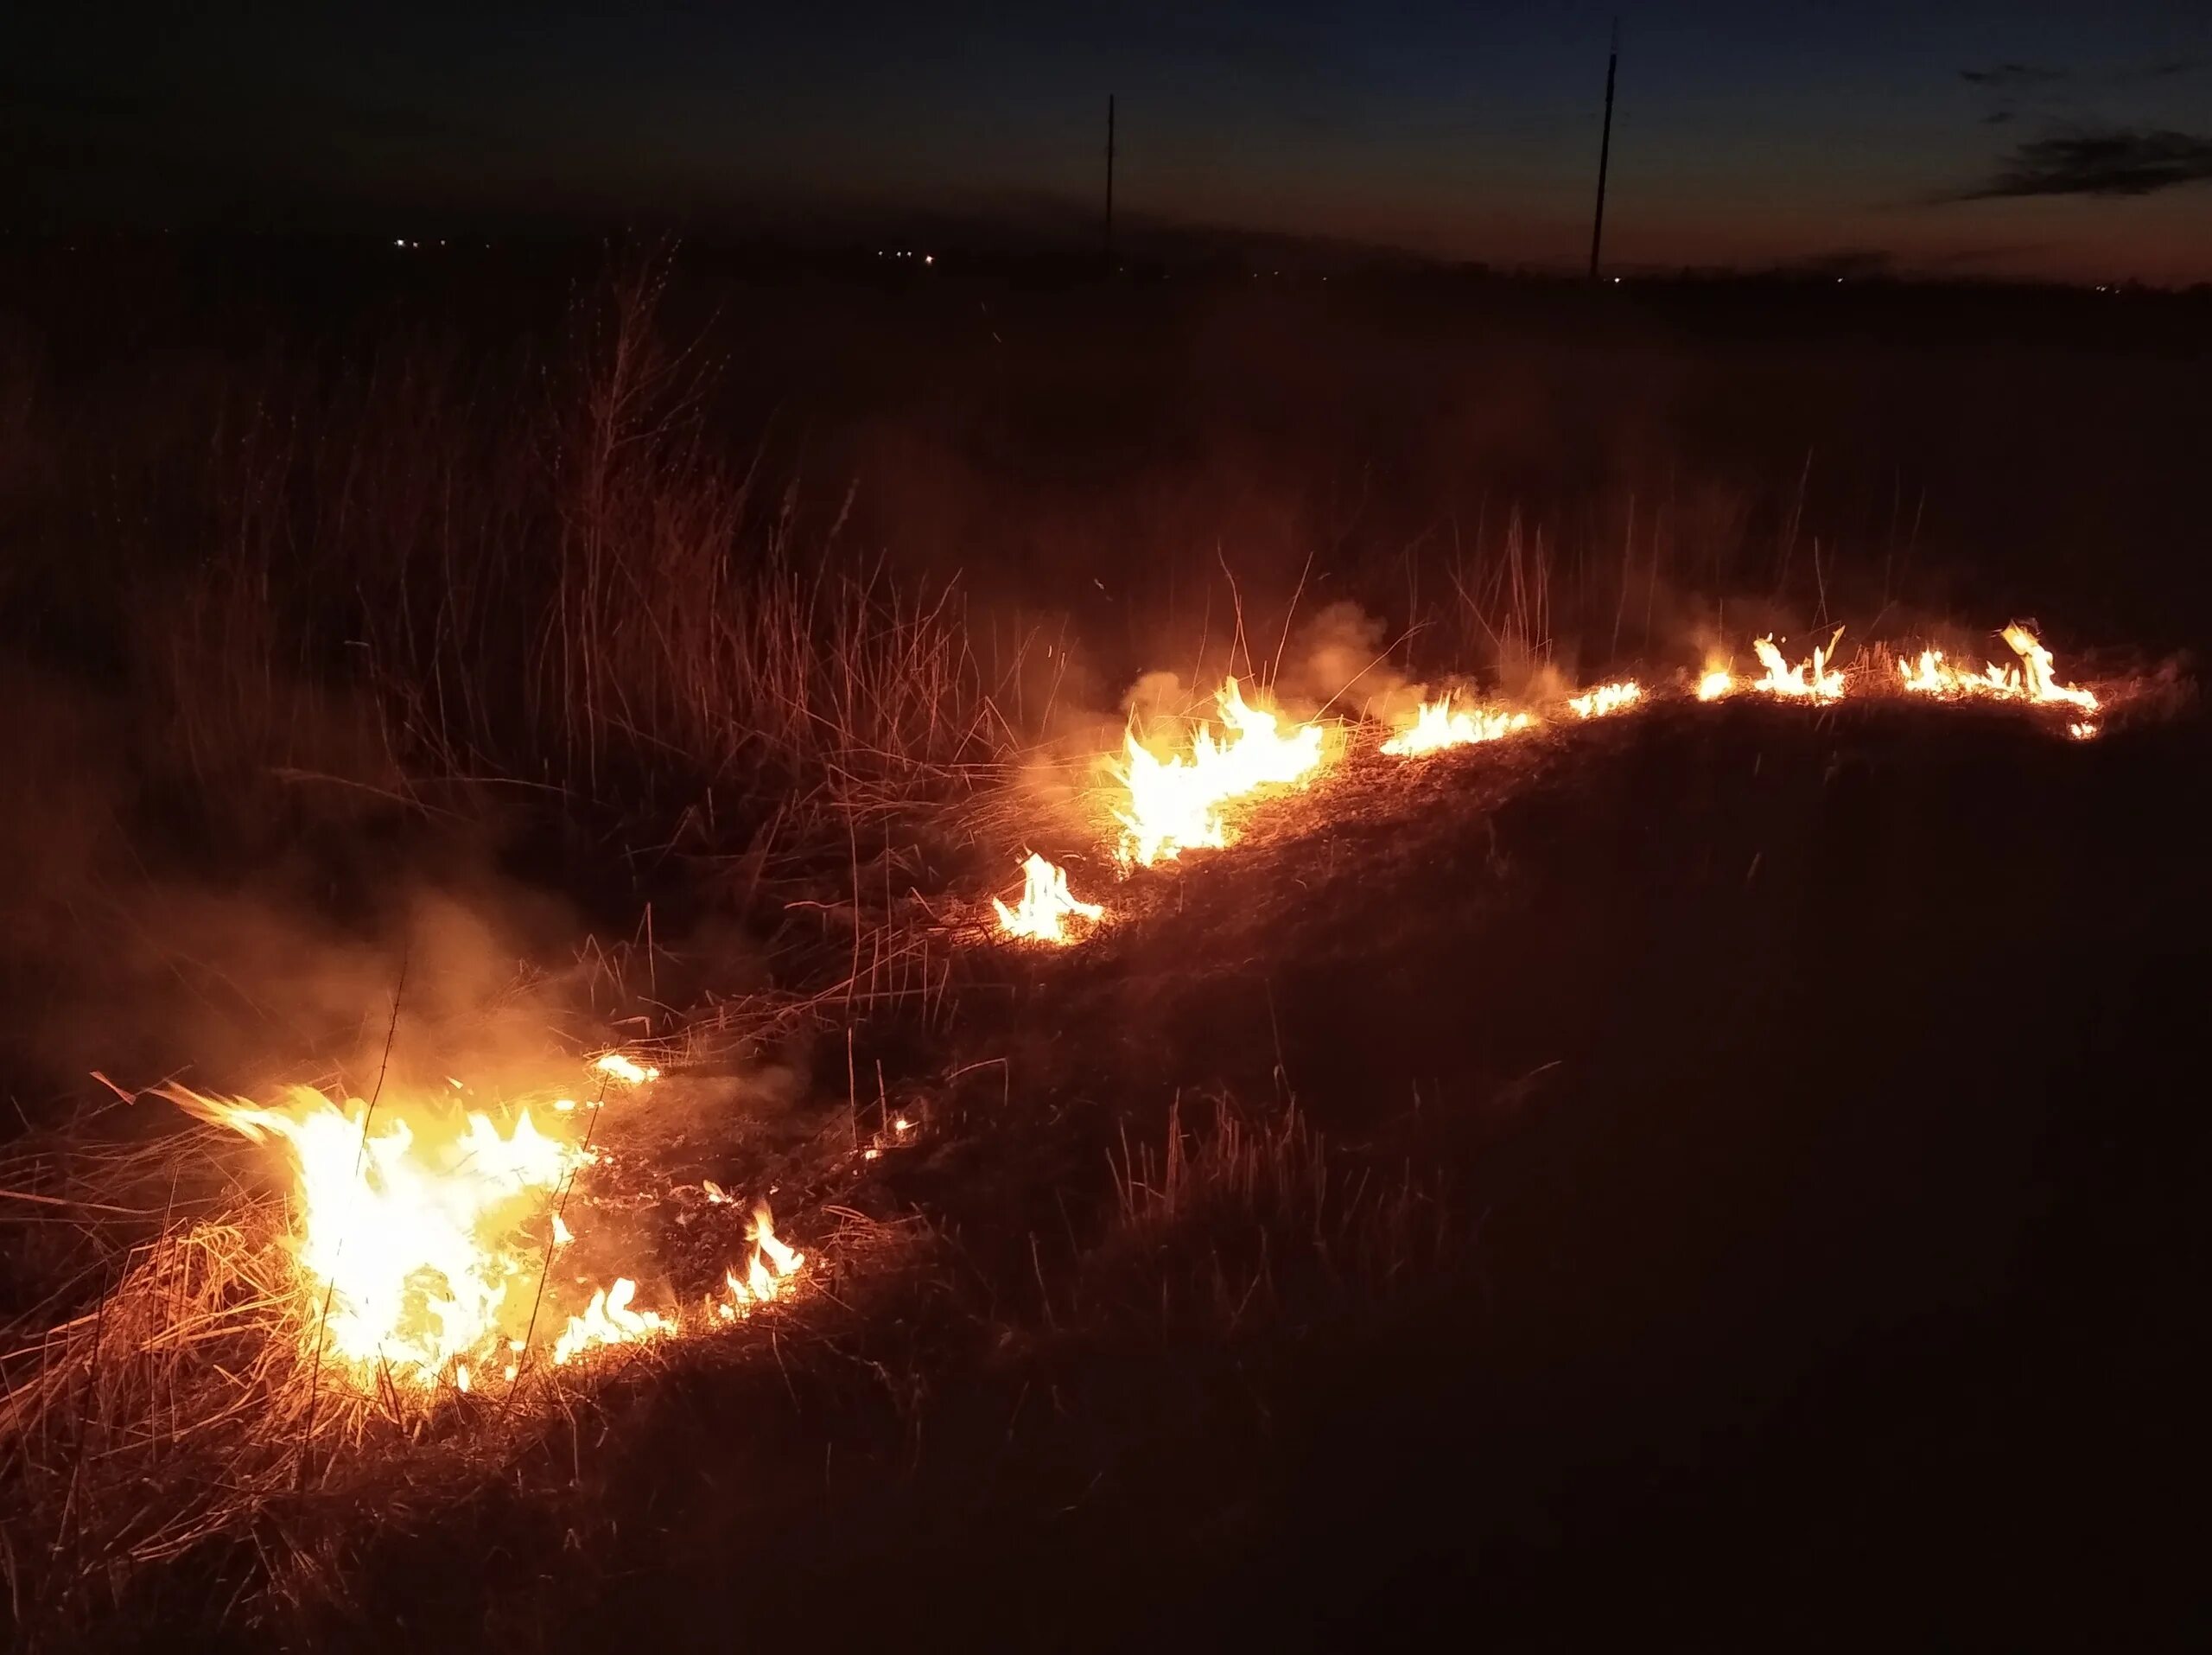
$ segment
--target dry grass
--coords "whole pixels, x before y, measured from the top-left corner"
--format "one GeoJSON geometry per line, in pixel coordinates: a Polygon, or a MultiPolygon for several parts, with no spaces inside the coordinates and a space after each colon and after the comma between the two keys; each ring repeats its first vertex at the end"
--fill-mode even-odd
{"type": "Polygon", "coordinates": [[[1351,1305],[1374,1305],[1445,1265],[1455,1244],[1455,1229],[1441,1194],[1416,1180],[1409,1165],[1390,1172],[1332,1151],[1293,1101],[1270,1117],[1249,1113],[1225,1098],[1213,1099],[1203,1126],[1187,1123],[1179,1097],[1169,1113],[1160,1146],[1127,1146],[1111,1159],[1115,1200],[1113,1225],[1085,1264],[1076,1314],[1157,1314],[1161,1324],[1232,1333],[1252,1322],[1335,1314],[1351,1305]]]}

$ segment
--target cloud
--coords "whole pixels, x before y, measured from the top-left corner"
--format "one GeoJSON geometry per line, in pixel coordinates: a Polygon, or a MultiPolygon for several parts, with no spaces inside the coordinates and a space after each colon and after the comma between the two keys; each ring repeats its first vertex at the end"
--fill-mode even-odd
{"type": "Polygon", "coordinates": [[[1986,180],[1943,200],[1963,201],[2071,194],[2107,197],[2141,196],[2179,186],[2212,180],[2212,137],[2162,129],[2076,128],[2018,143],[1986,180]]]}
{"type": "Polygon", "coordinates": [[[2042,66],[2008,61],[1984,68],[1962,68],[1958,71],[1961,79],[1978,86],[2001,87],[2045,85],[2067,78],[2065,71],[2042,66]]]}

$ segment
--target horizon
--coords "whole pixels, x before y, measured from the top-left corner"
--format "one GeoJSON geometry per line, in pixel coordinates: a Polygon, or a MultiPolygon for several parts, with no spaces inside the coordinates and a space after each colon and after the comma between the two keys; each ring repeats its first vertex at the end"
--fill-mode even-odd
{"type": "MultiPolygon", "coordinates": [[[[1117,98],[1116,215],[1128,228],[1307,240],[1504,269],[1573,271],[1583,263],[1595,181],[1609,18],[1604,8],[1505,9],[1475,17],[1412,3],[1375,15],[1329,7],[1037,15],[988,5],[933,21],[865,6],[847,16],[742,20],[678,10],[635,16],[579,8],[549,20],[493,3],[446,15],[402,6],[372,23],[324,17],[149,18],[123,32],[61,16],[16,23],[0,124],[30,162],[8,216],[19,229],[159,228],[491,234],[523,223],[559,233],[618,222],[796,240],[932,218],[1080,238],[1103,212],[1106,96],[1117,98]]],[[[1999,18],[1974,7],[1933,19],[1885,3],[1846,21],[1820,8],[1686,0],[1625,19],[1605,236],[1611,271],[1813,269],[2180,286],[2212,278],[2212,23],[2175,21],[2139,0],[2082,19],[2046,5],[1999,18]]]]}

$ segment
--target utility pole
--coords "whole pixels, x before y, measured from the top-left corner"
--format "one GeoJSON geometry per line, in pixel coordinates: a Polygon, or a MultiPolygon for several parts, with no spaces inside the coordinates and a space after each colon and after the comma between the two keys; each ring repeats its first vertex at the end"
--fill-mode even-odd
{"type": "Polygon", "coordinates": [[[1109,270],[1112,268],[1114,251],[1114,232],[1113,216],[1116,102],[1114,94],[1109,93],[1107,117],[1104,231],[1104,250],[1109,270]]]}
{"type": "Polygon", "coordinates": [[[1618,18],[1613,22],[1606,79],[1601,149],[1589,263],[1589,277],[1595,283],[1599,275],[1602,235],[1618,59],[1618,18]]]}

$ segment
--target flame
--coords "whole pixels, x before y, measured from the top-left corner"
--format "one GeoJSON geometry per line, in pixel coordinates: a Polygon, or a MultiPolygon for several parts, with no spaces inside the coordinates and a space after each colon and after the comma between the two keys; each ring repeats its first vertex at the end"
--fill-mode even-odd
{"type": "Polygon", "coordinates": [[[2066,703],[2093,712],[2098,706],[2097,697],[2088,690],[2058,685],[2052,676],[2053,658],[2024,624],[2015,621],[2003,628],[2002,637],[2021,659],[2028,698],[2041,703],[2066,703]]]}
{"type": "Polygon", "coordinates": [[[1453,746],[1491,741],[1527,728],[1535,722],[1529,713],[1497,711],[1471,707],[1455,708],[1449,694],[1433,702],[1422,702],[1413,722],[1382,744],[1382,752],[1398,756],[1419,756],[1453,746]]]}
{"type": "Polygon", "coordinates": [[[755,1206],[747,1236],[754,1244],[742,1281],[734,1266],[725,1274],[726,1300],[715,1302],[712,1307],[722,1321],[733,1321],[748,1314],[753,1305],[771,1302],[789,1294],[791,1280],[804,1268],[807,1257],[782,1241],[775,1233],[771,1210],[765,1200],[755,1206]]]}
{"type": "Polygon", "coordinates": [[[658,1079],[660,1073],[657,1067],[639,1064],[619,1052],[609,1052],[596,1059],[592,1066],[597,1072],[634,1086],[641,1086],[658,1079]]]}
{"type": "Polygon", "coordinates": [[[1809,661],[1789,666],[1770,635],[1755,640],[1753,649],[1766,669],[1765,676],[1749,686],[1762,692],[1824,702],[1837,699],[1844,694],[1845,682],[1842,672],[1827,667],[1827,661],[1836,639],[1833,635],[1827,646],[1815,646],[1809,661]]]}
{"type": "Polygon", "coordinates": [[[672,1323],[654,1311],[634,1311],[630,1307],[637,1288],[633,1279],[620,1276],[608,1288],[595,1291],[584,1312],[573,1317],[553,1346],[552,1359],[557,1366],[565,1365],[582,1351],[595,1346],[632,1343],[659,1337],[672,1330],[672,1323]]]}
{"type": "Polygon", "coordinates": [[[1569,700],[1569,705],[1578,716],[1586,719],[1606,716],[1633,705],[1641,699],[1643,692],[1638,683],[1630,680],[1602,685],[1569,700]]]}
{"type": "Polygon", "coordinates": [[[1727,669],[1717,667],[1707,670],[1700,679],[1696,691],[1697,698],[1701,701],[1712,701],[1725,697],[1732,692],[1735,685],[1732,675],[1727,669]]]}
{"type": "MultiPolygon", "coordinates": [[[[382,1109],[296,1086],[275,1105],[212,1097],[173,1085],[162,1093],[197,1116],[258,1142],[281,1144],[292,1167],[293,1255],[306,1280],[328,1306],[315,1320],[335,1365],[367,1386],[384,1378],[428,1387],[446,1378],[462,1390],[503,1345],[516,1356],[538,1305],[550,1252],[575,1241],[561,1205],[579,1172],[600,1158],[582,1145],[542,1132],[526,1106],[505,1128],[481,1111],[456,1111],[448,1095],[385,1100],[382,1109]]],[[[636,1284],[625,1277],[597,1294],[553,1346],[559,1363],[587,1346],[644,1338],[668,1326],[657,1314],[632,1308],[636,1284]]],[[[650,1084],[658,1072],[610,1053],[592,1066],[634,1086],[650,1084]]]]}
{"type": "Polygon", "coordinates": [[[2024,693],[2018,671],[1987,663],[1979,675],[1949,665],[1941,651],[1923,650],[1916,665],[1902,659],[1897,662],[1903,687],[1910,692],[1948,697],[2017,697],[2024,693]]]}
{"type": "Polygon", "coordinates": [[[1227,736],[1203,728],[1194,735],[1191,755],[1159,759],[1138,742],[1133,730],[1126,735],[1123,764],[1114,773],[1128,791],[1128,808],[1115,812],[1123,827],[1117,856],[1125,869],[1176,858],[1184,849],[1224,846],[1229,838],[1221,808],[1226,802],[1267,786],[1296,783],[1308,778],[1322,764],[1324,729],[1318,722],[1296,726],[1285,734],[1278,714],[1249,706],[1233,676],[1217,695],[1217,707],[1227,736]]]}
{"type": "Polygon", "coordinates": [[[1900,659],[1898,665],[1902,685],[1908,691],[1946,697],[1981,697],[2073,705],[2093,712],[2100,703],[2089,691],[2056,684],[2053,676],[2053,658],[2026,627],[2015,621],[2004,628],[2002,635],[2021,660],[2019,667],[2001,667],[1992,662],[1978,675],[1948,666],[1941,652],[1923,649],[1916,665],[1900,659]]]}
{"type": "Polygon", "coordinates": [[[998,897],[992,899],[1003,934],[1065,945],[1077,939],[1065,926],[1071,917],[1094,923],[1103,918],[1104,908],[1101,905],[1081,901],[1072,896],[1065,871],[1034,852],[1024,862],[1025,888],[1018,906],[1011,907],[998,897]]]}
{"type": "Polygon", "coordinates": [[[164,1092],[190,1111],[259,1142],[281,1142],[294,1165],[295,1256],[308,1279],[329,1297],[326,1328],[331,1351],[368,1378],[380,1369],[406,1381],[432,1384],[461,1360],[493,1345],[508,1322],[525,1317],[543,1268],[545,1244],[525,1232],[548,1198],[591,1160],[588,1151],[541,1133],[525,1108],[505,1131],[481,1111],[467,1111],[457,1133],[449,1119],[424,1111],[418,1129],[397,1109],[372,1126],[366,1105],[296,1086],[279,1108],[204,1096],[179,1086],[164,1092]]]}

